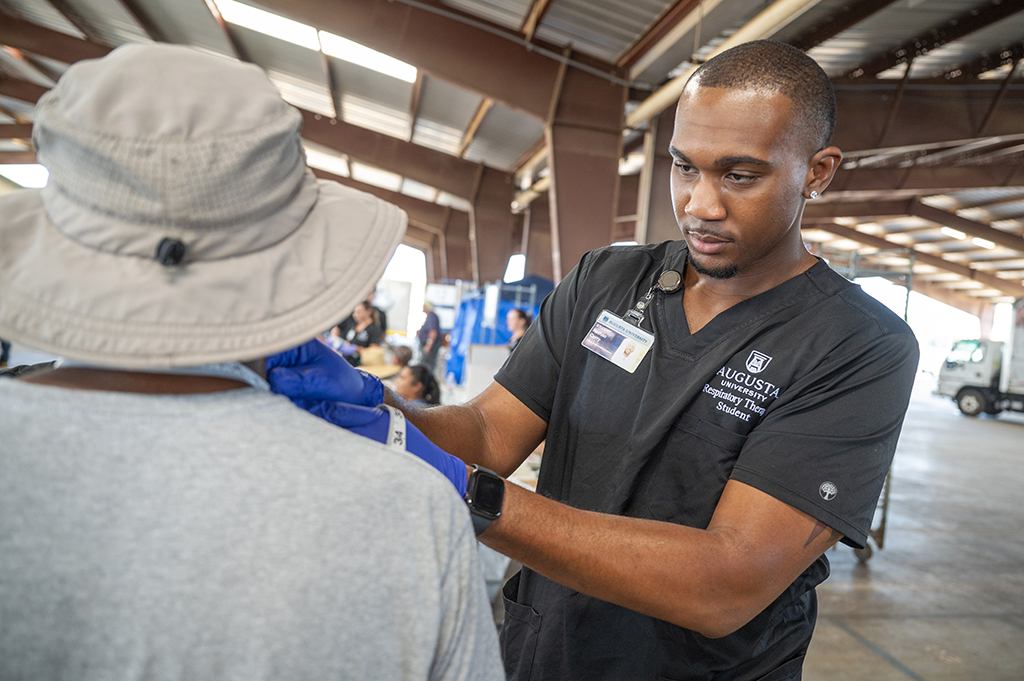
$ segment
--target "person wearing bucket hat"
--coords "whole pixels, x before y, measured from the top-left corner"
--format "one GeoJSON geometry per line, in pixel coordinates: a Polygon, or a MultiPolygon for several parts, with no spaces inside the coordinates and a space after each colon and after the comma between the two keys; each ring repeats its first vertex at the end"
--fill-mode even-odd
{"type": "Polygon", "coordinates": [[[299,136],[301,119],[259,68],[175,45],[127,45],[100,59],[77,62],[39,102],[32,132],[39,159],[51,172],[47,187],[0,196],[0,337],[62,357],[56,368],[0,382],[0,676],[15,678],[75,677],[232,678],[503,679],[469,513],[443,476],[395,443],[379,444],[316,419],[268,389],[263,358],[302,344],[328,328],[371,291],[405,232],[405,213],[373,196],[315,178],[307,168],[299,136]]]}

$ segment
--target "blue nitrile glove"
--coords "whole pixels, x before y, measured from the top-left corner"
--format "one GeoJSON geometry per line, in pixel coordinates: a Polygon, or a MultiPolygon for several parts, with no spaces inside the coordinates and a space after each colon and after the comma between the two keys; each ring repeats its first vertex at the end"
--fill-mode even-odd
{"type": "Polygon", "coordinates": [[[267,358],[265,367],[268,381],[274,393],[284,395],[296,403],[300,400],[329,400],[364,406],[375,406],[384,403],[384,389],[380,379],[365,372],[355,369],[340,355],[323,342],[315,338],[302,345],[267,358]]]}
{"type": "Polygon", "coordinates": [[[465,496],[467,485],[467,468],[464,462],[442,450],[405,419],[401,412],[391,407],[383,408],[372,408],[324,400],[296,400],[297,405],[332,424],[342,427],[352,432],[413,454],[432,466],[452,482],[460,496],[465,496]]]}

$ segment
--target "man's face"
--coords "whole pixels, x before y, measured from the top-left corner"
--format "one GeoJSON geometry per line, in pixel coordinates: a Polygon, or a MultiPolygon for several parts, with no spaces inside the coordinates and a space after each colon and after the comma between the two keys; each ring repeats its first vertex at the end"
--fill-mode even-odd
{"type": "Polygon", "coordinates": [[[796,132],[800,129],[793,122],[793,101],[781,94],[742,90],[696,87],[691,81],[678,105],[670,151],[674,158],[671,186],[675,215],[689,249],[691,266],[699,273],[716,278],[770,274],[778,266],[789,266],[802,249],[799,226],[803,203],[802,193],[813,177],[811,170],[812,143],[796,132]]]}

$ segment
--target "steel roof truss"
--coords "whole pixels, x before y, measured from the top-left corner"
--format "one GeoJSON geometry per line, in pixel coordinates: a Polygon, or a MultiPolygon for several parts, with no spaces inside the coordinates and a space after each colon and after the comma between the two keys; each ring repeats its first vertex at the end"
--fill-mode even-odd
{"type": "Polygon", "coordinates": [[[968,10],[938,26],[905,42],[901,45],[850,71],[849,77],[858,78],[871,78],[897,65],[908,62],[916,56],[920,56],[943,45],[987,27],[1020,11],[1021,4],[1013,2],[991,2],[987,7],[968,10]]]}

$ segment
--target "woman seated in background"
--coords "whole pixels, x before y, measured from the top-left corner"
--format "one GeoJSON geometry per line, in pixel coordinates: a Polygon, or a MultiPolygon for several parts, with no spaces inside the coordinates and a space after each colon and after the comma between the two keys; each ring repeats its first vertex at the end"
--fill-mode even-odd
{"type": "Polygon", "coordinates": [[[432,373],[422,364],[403,367],[395,378],[395,392],[402,398],[419,406],[435,406],[440,404],[440,387],[432,373]]]}

